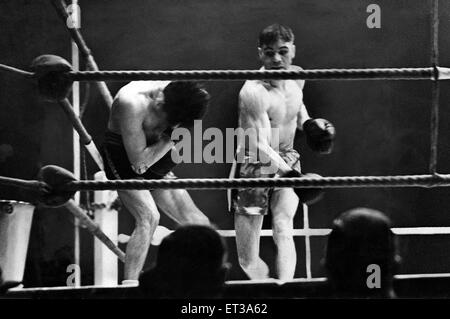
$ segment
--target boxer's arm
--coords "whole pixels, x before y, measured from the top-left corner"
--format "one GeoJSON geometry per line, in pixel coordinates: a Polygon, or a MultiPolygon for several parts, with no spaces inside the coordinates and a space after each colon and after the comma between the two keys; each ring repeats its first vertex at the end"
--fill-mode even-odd
{"type": "Polygon", "coordinates": [[[147,140],[143,128],[144,110],[136,104],[136,102],[121,97],[113,102],[120,104],[115,106],[118,112],[121,133],[124,145],[126,151],[133,170],[138,174],[142,174],[150,167],[165,155],[172,147],[174,145],[168,136],[162,134],[160,140],[156,143],[149,146],[147,144],[147,140]]]}
{"type": "Polygon", "coordinates": [[[300,104],[300,109],[297,115],[297,129],[302,130],[303,130],[303,125],[307,120],[311,119],[305,106],[303,102],[303,100],[301,106],[300,104]]]}
{"type": "Polygon", "coordinates": [[[256,134],[245,134],[248,138],[248,146],[246,149],[245,140],[237,141],[240,148],[250,150],[250,156],[255,156],[254,160],[257,160],[256,156],[259,155],[259,160],[264,163],[271,163],[271,166],[275,166],[275,167],[279,174],[283,174],[291,170],[289,166],[281,157],[270,145],[270,141],[273,134],[269,117],[267,113],[268,105],[268,101],[264,98],[264,94],[253,88],[248,88],[241,91],[239,97],[239,117],[240,125],[244,130],[251,129],[256,134]],[[258,155],[251,151],[258,151],[258,155]]]}
{"type": "MultiPolygon", "coordinates": [[[[305,80],[299,79],[297,80],[295,80],[295,81],[301,90],[303,90],[305,84],[305,80]]],[[[299,66],[295,65],[291,65],[289,69],[290,70],[296,71],[301,70],[303,70],[303,68],[299,66]]]]}
{"type": "MultiPolygon", "coordinates": [[[[306,108],[305,104],[303,103],[303,99],[302,99],[299,111],[297,117],[297,129],[302,130],[303,130],[303,125],[310,117],[306,108]]],[[[295,81],[301,90],[303,90],[305,84],[305,80],[295,80],[295,81]]],[[[290,69],[293,70],[302,70],[304,69],[300,67],[295,65],[292,65],[290,69]]]]}

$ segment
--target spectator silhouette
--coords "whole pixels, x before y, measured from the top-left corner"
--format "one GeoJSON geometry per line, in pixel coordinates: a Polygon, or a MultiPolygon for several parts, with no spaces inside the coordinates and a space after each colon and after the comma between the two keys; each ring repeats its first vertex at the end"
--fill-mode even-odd
{"type": "Polygon", "coordinates": [[[387,216],[376,210],[365,208],[357,208],[345,212],[335,219],[328,240],[325,262],[329,286],[334,297],[363,298],[392,298],[396,296],[393,287],[393,277],[397,269],[399,258],[397,254],[397,244],[395,236],[391,230],[391,221],[387,216]]]}
{"type": "Polygon", "coordinates": [[[158,251],[156,267],[142,273],[139,279],[140,288],[146,298],[217,298],[221,297],[228,268],[226,261],[227,249],[223,240],[216,230],[208,226],[198,225],[187,225],[181,227],[163,239],[158,251]]]}

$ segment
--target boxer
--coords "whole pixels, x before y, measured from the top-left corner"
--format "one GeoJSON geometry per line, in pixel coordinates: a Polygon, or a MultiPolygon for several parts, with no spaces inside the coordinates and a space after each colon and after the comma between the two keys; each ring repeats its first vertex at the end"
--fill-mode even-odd
{"type": "MultiPolygon", "coordinates": [[[[134,179],[138,178],[151,179],[176,178],[171,171],[176,165],[171,156],[171,151],[174,147],[174,143],[171,139],[171,131],[178,127],[190,128],[196,119],[201,119],[206,112],[209,101],[209,93],[194,82],[145,81],[136,81],[128,84],[120,89],[114,100],[109,118],[107,131],[102,149],[102,155],[105,165],[105,171],[108,179],[134,179]]],[[[124,272],[125,284],[137,283],[138,278],[144,264],[152,237],[159,222],[160,215],[158,208],[180,224],[195,224],[210,225],[209,220],[195,205],[187,191],[183,189],[160,189],[149,191],[144,190],[119,190],[118,194],[125,207],[133,216],[136,222],[134,230],[127,245],[124,272]]]]}

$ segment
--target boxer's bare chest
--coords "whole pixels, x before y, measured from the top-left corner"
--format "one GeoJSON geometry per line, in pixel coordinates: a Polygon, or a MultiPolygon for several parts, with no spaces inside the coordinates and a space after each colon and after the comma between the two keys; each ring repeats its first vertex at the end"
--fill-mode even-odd
{"type": "Polygon", "coordinates": [[[302,91],[294,81],[286,81],[285,85],[278,87],[266,87],[269,104],[267,112],[273,127],[289,123],[297,119],[298,113],[302,104],[303,96],[302,91]]]}

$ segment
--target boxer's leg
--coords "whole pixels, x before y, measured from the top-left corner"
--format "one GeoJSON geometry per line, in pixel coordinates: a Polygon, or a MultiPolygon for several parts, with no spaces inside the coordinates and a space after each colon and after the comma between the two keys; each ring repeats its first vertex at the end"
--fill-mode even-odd
{"type": "Polygon", "coordinates": [[[154,201],[151,195],[148,191],[128,190],[119,190],[118,193],[123,204],[135,219],[135,227],[127,245],[124,272],[124,280],[137,280],[145,262],[147,254],[153,234],[159,222],[159,218],[160,216],[154,201]]]}
{"type": "Polygon", "coordinates": [[[180,224],[196,224],[209,225],[210,223],[208,217],[203,214],[195,204],[189,194],[185,189],[158,189],[151,192],[158,207],[171,218],[180,224]]]}
{"type": "Polygon", "coordinates": [[[272,223],[273,237],[277,250],[276,261],[276,269],[277,277],[282,280],[289,280],[293,279],[295,271],[297,258],[295,245],[293,237],[293,221],[298,206],[299,200],[293,190],[289,188],[284,188],[275,190],[272,195],[271,200],[272,223]]]}
{"type": "Polygon", "coordinates": [[[269,269],[265,262],[259,257],[260,243],[260,234],[264,216],[262,215],[247,215],[236,213],[234,217],[236,234],[236,241],[239,264],[250,279],[265,279],[269,277],[269,269]]]}

